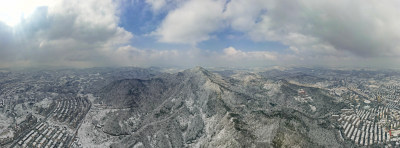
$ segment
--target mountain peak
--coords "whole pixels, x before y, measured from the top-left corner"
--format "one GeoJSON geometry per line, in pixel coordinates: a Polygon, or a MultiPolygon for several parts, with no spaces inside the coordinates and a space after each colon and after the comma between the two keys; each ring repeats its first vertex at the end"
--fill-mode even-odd
{"type": "Polygon", "coordinates": [[[210,72],[206,69],[200,66],[196,66],[196,67],[190,70],[190,71],[194,73],[198,73],[206,76],[209,77],[211,76],[212,78],[214,75],[214,74],[210,72]]]}
{"type": "Polygon", "coordinates": [[[195,71],[207,71],[207,70],[200,66],[196,66],[196,67],[192,69],[195,71]]]}

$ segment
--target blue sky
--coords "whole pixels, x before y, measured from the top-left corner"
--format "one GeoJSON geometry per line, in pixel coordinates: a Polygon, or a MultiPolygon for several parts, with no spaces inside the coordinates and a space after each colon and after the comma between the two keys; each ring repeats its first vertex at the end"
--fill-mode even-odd
{"type": "MultiPolygon", "coordinates": [[[[125,2],[121,7],[120,22],[118,24],[126,30],[133,33],[136,37],[132,38],[131,44],[138,48],[149,49],[153,49],[168,50],[177,49],[182,50],[193,47],[190,45],[184,44],[162,43],[158,42],[154,37],[150,37],[147,35],[156,30],[168,14],[166,11],[160,12],[153,12],[151,4],[147,3],[144,1],[133,1],[131,2],[125,2]]],[[[254,41],[246,37],[244,33],[233,30],[229,28],[225,28],[225,29],[212,33],[213,38],[205,41],[199,42],[196,46],[197,48],[218,51],[220,51],[231,46],[250,51],[263,51],[263,50],[279,52],[287,52],[288,46],[282,44],[282,43],[274,41],[254,41]]]]}
{"type": "Polygon", "coordinates": [[[373,0],[366,4],[363,0],[347,1],[333,1],[303,0],[297,1],[279,0],[100,0],[87,0],[83,1],[75,0],[14,0],[1,2],[0,9],[0,54],[0,67],[83,67],[106,66],[204,66],[233,67],[285,66],[372,67],[397,67],[400,59],[400,22],[398,18],[400,3],[395,1],[385,2],[373,0]]]}
{"type": "Polygon", "coordinates": [[[151,5],[150,5],[144,1],[136,1],[134,2],[125,2],[120,6],[120,10],[121,12],[119,25],[129,31],[135,34],[140,35],[144,35],[156,29],[159,24],[160,24],[167,14],[168,13],[162,13],[154,14],[151,9],[151,5]]]}

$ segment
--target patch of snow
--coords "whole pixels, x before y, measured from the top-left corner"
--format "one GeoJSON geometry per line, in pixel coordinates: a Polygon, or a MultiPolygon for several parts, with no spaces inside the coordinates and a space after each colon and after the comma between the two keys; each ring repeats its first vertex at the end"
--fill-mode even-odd
{"type": "Polygon", "coordinates": [[[14,131],[10,129],[7,129],[0,132],[0,139],[2,139],[14,137],[14,131]]]}
{"type": "Polygon", "coordinates": [[[316,111],[316,107],[312,105],[309,105],[312,111],[315,112],[316,111]]]}
{"type": "Polygon", "coordinates": [[[119,140],[118,136],[111,136],[105,133],[100,129],[96,128],[92,123],[93,120],[99,120],[106,116],[107,112],[114,111],[111,109],[105,109],[99,108],[92,106],[85,118],[82,122],[80,129],[78,131],[77,137],[78,137],[80,141],[79,141],[82,146],[84,147],[99,148],[108,147],[113,143],[118,141],[119,140]]]}
{"type": "Polygon", "coordinates": [[[41,101],[35,104],[35,106],[44,108],[48,108],[52,102],[53,101],[47,98],[46,98],[41,101]]]}
{"type": "Polygon", "coordinates": [[[134,148],[140,148],[144,147],[143,143],[141,142],[139,142],[132,147],[134,148]]]}

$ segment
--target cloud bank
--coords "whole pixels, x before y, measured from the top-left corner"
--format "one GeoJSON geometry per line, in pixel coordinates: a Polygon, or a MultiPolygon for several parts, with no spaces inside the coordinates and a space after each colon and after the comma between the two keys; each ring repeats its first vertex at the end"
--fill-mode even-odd
{"type": "Polygon", "coordinates": [[[46,5],[47,0],[29,16],[21,18],[21,22],[15,26],[10,26],[0,20],[0,66],[65,66],[80,67],[103,66],[192,66],[196,65],[209,66],[234,66],[240,64],[244,66],[295,65],[341,66],[398,66],[400,51],[400,8],[400,2],[394,1],[383,1],[372,0],[367,2],[360,0],[347,1],[343,0],[331,1],[305,0],[294,1],[284,0],[145,0],[153,15],[164,15],[155,29],[146,33],[145,37],[152,38],[157,42],[170,45],[190,45],[188,49],[173,49],[163,50],[155,48],[143,49],[137,48],[130,41],[135,38],[144,37],[128,31],[119,25],[121,13],[120,6],[131,1],[125,0],[84,1],[72,0],[56,0],[46,5]],[[273,50],[260,50],[254,51],[243,48],[239,49],[228,44],[220,50],[200,49],[197,45],[202,42],[238,36],[256,43],[263,42],[279,42],[288,48],[273,50]],[[238,32],[233,35],[225,32],[238,32]]]}
{"type": "Polygon", "coordinates": [[[28,17],[22,18],[21,23],[15,26],[11,27],[0,21],[0,60],[3,66],[64,66],[83,67],[101,65],[107,65],[110,58],[107,54],[122,44],[126,44],[133,36],[131,33],[118,26],[117,5],[111,0],[98,1],[94,0],[83,1],[73,0],[58,0],[53,5],[37,7],[35,11],[28,17]]]}
{"type": "Polygon", "coordinates": [[[306,0],[294,1],[284,0],[278,1],[272,0],[232,0],[228,1],[220,0],[192,0],[185,3],[179,8],[170,12],[164,21],[156,32],[159,36],[159,41],[188,43],[199,42],[208,39],[210,34],[217,31],[222,28],[226,27],[246,33],[250,38],[256,41],[279,41],[289,46],[293,46],[299,49],[309,50],[313,49],[318,50],[325,50],[319,48],[333,48],[337,50],[349,51],[355,54],[363,56],[390,55],[399,53],[399,43],[395,42],[400,38],[400,21],[397,19],[400,14],[399,10],[400,2],[392,2],[371,1],[367,3],[361,0],[351,1],[346,1],[342,0],[329,2],[314,0],[306,0]]]}

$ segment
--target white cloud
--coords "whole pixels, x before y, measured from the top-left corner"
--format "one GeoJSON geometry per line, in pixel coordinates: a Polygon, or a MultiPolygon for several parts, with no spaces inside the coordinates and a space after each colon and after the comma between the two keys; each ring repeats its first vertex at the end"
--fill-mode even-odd
{"type": "MultiPolygon", "coordinates": [[[[0,16],[0,60],[1,66],[25,65],[84,66],[124,65],[128,66],[175,65],[233,66],[240,65],[258,66],[278,64],[331,65],[348,65],[349,63],[357,65],[375,65],[385,63],[399,62],[400,50],[400,25],[399,12],[400,2],[394,1],[383,1],[374,0],[366,2],[361,0],[346,1],[342,0],[331,1],[305,0],[294,1],[284,0],[146,0],[155,14],[168,14],[155,31],[149,33],[161,42],[169,43],[192,44],[193,48],[185,50],[151,50],[140,49],[127,45],[134,35],[119,26],[119,19],[118,0],[104,0],[100,1],[92,0],[81,1],[77,0],[42,0],[25,5],[21,12],[27,12],[19,25],[12,25],[6,20],[0,16]],[[241,32],[248,38],[257,42],[276,41],[288,46],[286,51],[252,51],[231,47],[218,51],[213,51],[197,49],[195,45],[200,42],[215,38],[214,34],[226,29],[241,32]],[[45,6],[36,10],[37,6],[45,6]]],[[[0,10],[0,15],[7,14],[12,10],[1,5],[0,10]]]]}
{"type": "Polygon", "coordinates": [[[54,5],[56,1],[50,0],[14,0],[10,1],[2,1],[2,3],[0,6],[0,21],[2,21],[6,24],[10,26],[14,26],[21,22],[21,18],[25,18],[31,15],[35,10],[38,6],[52,6],[54,5]]]}
{"type": "Polygon", "coordinates": [[[153,12],[153,13],[158,14],[161,12],[164,12],[169,11],[181,6],[186,2],[189,0],[145,0],[146,3],[149,4],[153,12]]]}
{"type": "Polygon", "coordinates": [[[279,55],[279,57],[283,59],[288,58],[284,55],[280,55],[276,53],[260,51],[247,52],[236,49],[232,47],[227,48],[220,52],[199,49],[179,50],[148,50],[138,49],[134,47],[130,46],[125,46],[120,48],[115,52],[109,54],[115,57],[119,57],[113,59],[113,63],[118,63],[119,65],[130,66],[184,66],[191,67],[195,65],[206,66],[268,66],[273,65],[278,63],[277,59],[279,55]]]}
{"type": "Polygon", "coordinates": [[[240,5],[244,7],[243,9],[260,8],[257,5],[263,6],[263,10],[259,10],[260,14],[254,13],[243,13],[233,16],[232,23],[233,24],[242,18],[253,18],[247,21],[250,27],[245,29],[239,25],[232,25],[232,28],[246,33],[253,39],[257,41],[278,41],[290,46],[295,47],[304,53],[324,56],[348,54],[365,57],[387,56],[395,54],[398,56],[399,44],[396,40],[400,39],[400,22],[398,18],[400,3],[396,1],[384,2],[374,0],[367,3],[361,0],[351,1],[346,1],[342,0],[325,2],[327,1],[310,0],[292,1],[285,0],[265,2],[264,5],[244,0],[232,0],[227,9],[228,10],[237,8],[233,5],[240,5]],[[241,4],[243,3],[250,3],[249,5],[241,4]]]}
{"type": "Polygon", "coordinates": [[[225,60],[236,60],[234,61],[246,59],[247,60],[251,59],[268,60],[273,61],[277,59],[277,54],[275,53],[270,52],[266,51],[250,51],[246,52],[236,49],[233,47],[228,47],[223,50],[224,54],[223,56],[227,59],[225,60]]]}
{"type": "Polygon", "coordinates": [[[354,56],[371,58],[378,57],[396,57],[400,56],[400,24],[399,16],[400,12],[400,2],[396,1],[383,1],[374,0],[366,2],[361,0],[349,1],[344,0],[330,1],[308,0],[293,1],[287,0],[229,0],[224,1],[212,0],[200,1],[192,0],[172,11],[171,11],[155,33],[161,42],[194,44],[211,38],[213,33],[217,32],[221,29],[225,29],[229,28],[244,33],[251,39],[258,42],[269,41],[277,41],[286,45],[292,49],[296,49],[295,54],[302,58],[309,56],[334,56],[338,57],[347,56],[354,56]]]}
{"type": "Polygon", "coordinates": [[[159,37],[159,41],[163,42],[172,43],[178,43],[195,44],[201,41],[207,40],[212,37],[208,33],[214,32],[221,28],[223,24],[223,19],[221,14],[224,9],[224,1],[220,0],[192,0],[185,3],[180,7],[174,10],[170,11],[158,29],[154,32],[152,34],[159,37]]]}
{"type": "Polygon", "coordinates": [[[165,6],[167,2],[165,1],[167,0],[146,0],[146,2],[150,4],[152,7],[153,11],[158,11],[165,6]]]}
{"type": "Polygon", "coordinates": [[[108,54],[121,45],[129,42],[133,35],[129,32],[118,26],[119,17],[116,3],[112,0],[104,0],[100,1],[92,0],[83,1],[75,0],[60,0],[53,1],[48,5],[43,3],[31,15],[24,18],[20,24],[11,28],[5,25],[0,25],[0,38],[6,38],[9,40],[3,40],[4,43],[0,45],[0,60],[4,65],[15,66],[13,65],[24,66],[77,66],[81,67],[110,65],[111,58],[108,54]]]}

